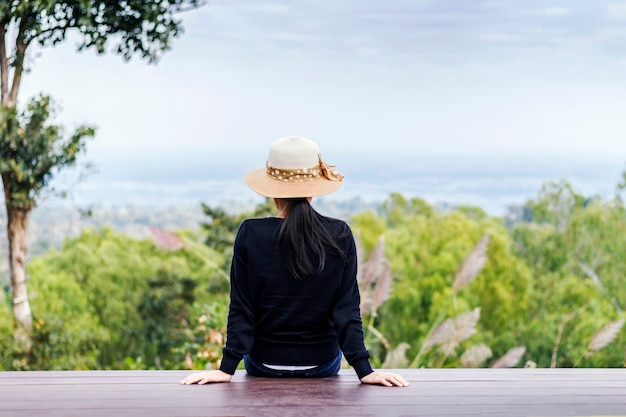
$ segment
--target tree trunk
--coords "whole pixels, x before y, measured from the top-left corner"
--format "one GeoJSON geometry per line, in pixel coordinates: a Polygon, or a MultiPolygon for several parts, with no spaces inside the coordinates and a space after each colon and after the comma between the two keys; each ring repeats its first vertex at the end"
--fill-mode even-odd
{"type": "Polygon", "coordinates": [[[7,204],[7,231],[9,246],[9,261],[11,282],[13,311],[15,322],[15,331],[14,335],[17,342],[28,351],[30,348],[30,334],[32,327],[32,318],[26,283],[26,252],[29,209],[19,208],[13,207],[7,204]]]}

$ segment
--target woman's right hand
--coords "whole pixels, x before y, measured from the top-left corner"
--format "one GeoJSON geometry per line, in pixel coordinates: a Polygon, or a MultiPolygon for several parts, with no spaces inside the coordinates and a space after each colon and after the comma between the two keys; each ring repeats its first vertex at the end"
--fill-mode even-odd
{"type": "Polygon", "coordinates": [[[217,383],[230,382],[232,377],[233,376],[220,370],[213,370],[209,371],[199,372],[191,374],[182,380],[179,384],[187,385],[196,384],[201,385],[209,383],[217,383]]]}
{"type": "Polygon", "coordinates": [[[360,379],[361,382],[365,384],[380,385],[388,386],[390,387],[395,386],[402,387],[406,387],[410,385],[401,375],[387,372],[378,371],[374,371],[360,379]]]}

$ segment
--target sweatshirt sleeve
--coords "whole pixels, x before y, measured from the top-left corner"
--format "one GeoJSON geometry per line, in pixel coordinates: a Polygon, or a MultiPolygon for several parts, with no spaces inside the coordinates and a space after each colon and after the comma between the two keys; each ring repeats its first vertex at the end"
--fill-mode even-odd
{"type": "Polygon", "coordinates": [[[347,261],[344,268],[340,286],[336,295],[332,315],[332,319],[338,334],[340,347],[349,364],[355,369],[359,379],[373,372],[372,368],[369,361],[370,355],[365,347],[364,340],[364,336],[360,311],[360,297],[358,285],[356,277],[357,273],[357,262],[356,249],[353,236],[350,236],[347,254],[347,261]]]}
{"type": "Polygon", "coordinates": [[[244,244],[246,232],[245,221],[241,226],[236,236],[230,274],[230,305],[228,317],[226,345],[223,350],[223,357],[219,369],[229,374],[234,374],[243,356],[251,351],[254,340],[255,329],[252,299],[249,285],[247,265],[247,257],[244,244]]]}

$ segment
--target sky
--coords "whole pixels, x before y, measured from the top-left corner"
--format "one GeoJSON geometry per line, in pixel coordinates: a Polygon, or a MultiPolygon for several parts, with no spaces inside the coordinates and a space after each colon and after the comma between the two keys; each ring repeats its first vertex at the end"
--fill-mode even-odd
{"type": "MultiPolygon", "coordinates": [[[[155,66],[136,58],[127,63],[113,53],[98,57],[93,51],[76,52],[76,39],[33,53],[28,58],[31,69],[23,81],[21,100],[43,91],[53,96],[61,108],[57,119],[69,129],[83,122],[97,126],[97,137],[88,144],[88,156],[105,175],[132,175],[142,163],[152,164],[146,171],[185,170],[192,159],[216,174],[229,169],[247,170],[263,166],[270,142],[281,137],[295,134],[314,139],[329,162],[397,165],[426,160],[487,161],[535,158],[544,162],[593,159],[621,170],[626,159],[626,1],[584,0],[469,1],[465,0],[350,0],[318,1],[210,0],[204,7],[180,15],[185,31],[155,66]]],[[[494,176],[508,164],[493,166],[494,176]]]]}

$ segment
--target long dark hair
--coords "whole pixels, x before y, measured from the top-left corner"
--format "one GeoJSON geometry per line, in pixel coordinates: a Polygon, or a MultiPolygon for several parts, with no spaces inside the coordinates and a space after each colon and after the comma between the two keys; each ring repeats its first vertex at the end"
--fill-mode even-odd
{"type": "Polygon", "coordinates": [[[309,277],[323,269],[325,265],[327,254],[332,253],[338,254],[345,263],[347,256],[338,245],[335,239],[342,239],[349,234],[344,230],[337,230],[338,235],[333,235],[328,231],[323,222],[326,218],[317,212],[306,198],[289,198],[284,200],[287,205],[286,210],[287,214],[278,230],[278,238],[285,255],[285,264],[288,270],[295,279],[299,280],[309,277]]]}

